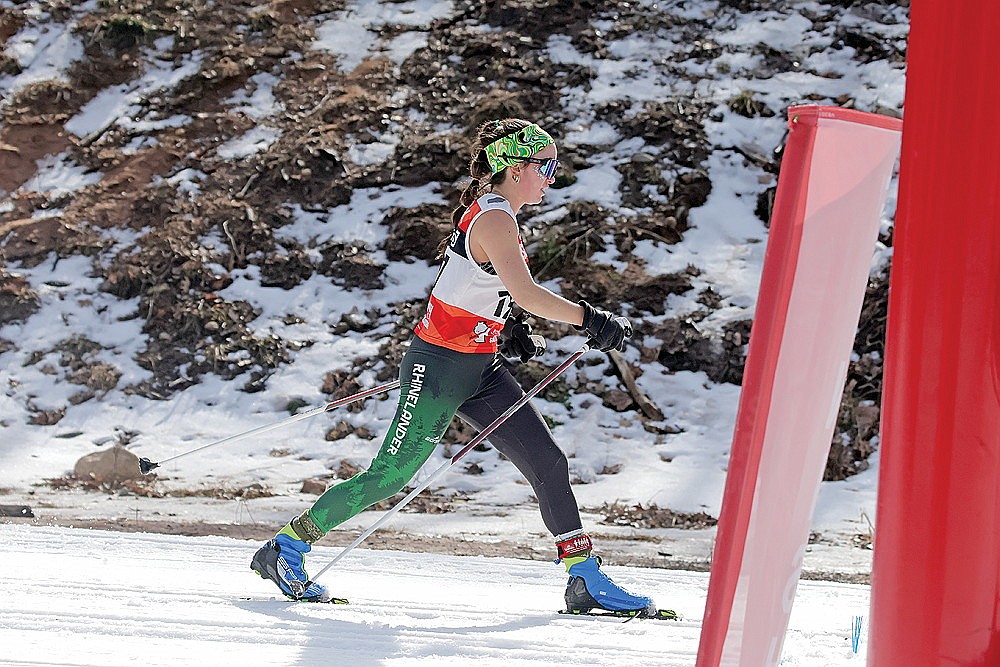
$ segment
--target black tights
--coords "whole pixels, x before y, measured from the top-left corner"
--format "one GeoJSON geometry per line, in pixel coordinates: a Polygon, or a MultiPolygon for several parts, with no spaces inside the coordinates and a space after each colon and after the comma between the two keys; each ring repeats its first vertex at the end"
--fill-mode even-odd
{"type": "MultiPolygon", "coordinates": [[[[567,459],[554,440],[548,426],[534,405],[529,402],[491,433],[487,440],[514,464],[530,484],[538,501],[543,521],[548,530],[556,537],[580,529],[582,525],[575,497],[570,486],[567,459]]],[[[458,415],[480,430],[488,425],[511,405],[524,395],[524,391],[506,368],[497,359],[484,370],[478,392],[459,407],[458,415]]]]}

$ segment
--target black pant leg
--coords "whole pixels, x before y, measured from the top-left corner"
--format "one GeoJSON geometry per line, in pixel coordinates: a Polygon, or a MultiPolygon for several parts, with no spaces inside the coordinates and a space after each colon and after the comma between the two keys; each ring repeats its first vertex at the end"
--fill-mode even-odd
{"type": "MultiPolygon", "coordinates": [[[[530,484],[538,500],[543,521],[549,531],[555,536],[581,529],[582,525],[576,500],[570,485],[567,459],[554,440],[548,427],[538,410],[529,402],[491,433],[487,440],[514,464],[530,484]]],[[[478,429],[485,428],[524,395],[524,391],[506,368],[496,363],[484,373],[482,386],[475,395],[460,406],[457,414],[478,429]]]]}

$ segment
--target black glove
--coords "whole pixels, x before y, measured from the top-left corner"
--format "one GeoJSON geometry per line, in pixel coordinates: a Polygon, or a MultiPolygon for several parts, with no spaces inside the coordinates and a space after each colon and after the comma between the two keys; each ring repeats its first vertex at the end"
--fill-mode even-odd
{"type": "Polygon", "coordinates": [[[514,317],[508,317],[500,334],[499,352],[504,356],[511,359],[519,358],[521,362],[525,362],[536,356],[543,354],[545,350],[545,340],[540,336],[531,334],[531,325],[514,317]]]}
{"type": "Polygon", "coordinates": [[[625,347],[625,339],[630,338],[633,332],[631,324],[627,318],[620,316],[614,316],[611,312],[595,308],[585,301],[578,302],[584,309],[582,328],[591,338],[590,347],[603,351],[613,350],[624,351],[625,347]]]}

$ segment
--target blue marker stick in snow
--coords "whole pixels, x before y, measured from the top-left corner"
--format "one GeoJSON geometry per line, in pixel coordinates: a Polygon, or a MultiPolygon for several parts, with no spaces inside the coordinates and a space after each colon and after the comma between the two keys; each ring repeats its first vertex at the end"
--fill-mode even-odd
{"type": "Polygon", "coordinates": [[[852,623],[852,633],[851,637],[852,641],[852,647],[854,654],[858,653],[860,639],[863,622],[863,616],[854,616],[852,623]]]}

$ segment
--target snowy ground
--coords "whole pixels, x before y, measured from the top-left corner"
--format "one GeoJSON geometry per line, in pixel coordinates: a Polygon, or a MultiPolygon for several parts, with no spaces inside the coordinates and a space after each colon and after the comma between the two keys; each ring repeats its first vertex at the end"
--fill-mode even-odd
{"type": "MultiPolygon", "coordinates": [[[[186,537],[0,525],[8,576],[0,580],[0,641],[5,665],[301,665],[401,666],[419,664],[511,667],[543,664],[691,666],[695,661],[708,574],[623,567],[611,568],[612,575],[626,587],[652,595],[662,608],[674,608],[684,617],[679,622],[639,621],[562,617],[554,613],[561,605],[564,579],[558,566],[538,561],[355,550],[324,577],[324,582],[352,602],[348,607],[294,603],[278,597],[274,588],[245,568],[257,543],[217,537],[186,537]]],[[[782,666],[820,667],[864,664],[865,637],[857,654],[851,648],[852,617],[868,613],[868,587],[805,581],[799,587],[786,639],[782,666]]],[[[329,562],[338,550],[318,547],[311,561],[314,570],[329,562]]]]}

